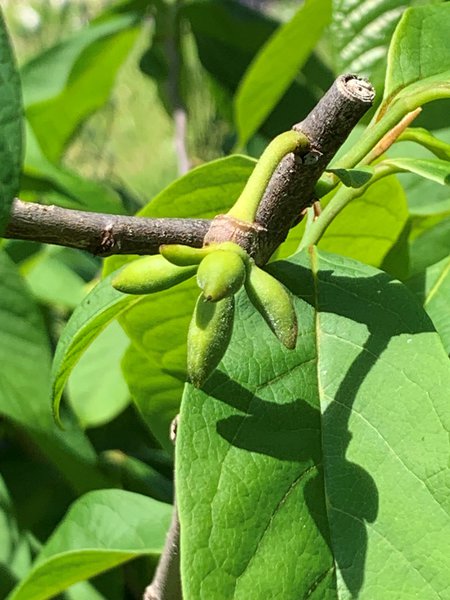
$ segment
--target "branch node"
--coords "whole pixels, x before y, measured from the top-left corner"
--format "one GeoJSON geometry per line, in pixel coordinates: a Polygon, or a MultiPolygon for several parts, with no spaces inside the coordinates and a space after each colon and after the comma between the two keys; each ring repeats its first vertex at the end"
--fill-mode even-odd
{"type": "Polygon", "coordinates": [[[213,219],[210,227],[204,239],[204,246],[230,241],[242,246],[251,256],[254,252],[258,241],[259,235],[267,230],[261,225],[257,223],[252,223],[238,219],[228,214],[220,214],[213,219]]]}
{"type": "MultiPolygon", "coordinates": [[[[109,222],[105,227],[101,233],[101,237],[98,249],[99,250],[95,253],[99,255],[109,253],[116,246],[116,242],[114,237],[113,228],[113,224],[109,222]]],[[[120,243],[117,243],[117,246],[120,247],[120,243]]]]}

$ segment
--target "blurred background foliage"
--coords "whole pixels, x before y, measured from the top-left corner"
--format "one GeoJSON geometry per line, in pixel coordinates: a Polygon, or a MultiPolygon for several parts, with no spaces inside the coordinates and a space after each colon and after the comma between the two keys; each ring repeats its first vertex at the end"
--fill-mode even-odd
{"type": "MultiPolygon", "coordinates": [[[[261,119],[249,133],[238,126],[255,116],[240,95],[247,68],[285,23],[293,23],[301,2],[290,0],[121,0],[0,0],[20,67],[27,124],[25,161],[20,194],[21,199],[85,210],[127,214],[180,215],[176,194],[203,194],[198,212],[203,217],[225,208],[236,195],[252,168],[249,159],[227,158],[228,162],[205,164],[199,181],[195,171],[174,187],[164,189],[187,170],[238,151],[256,158],[269,139],[304,118],[340,73],[349,71],[370,77],[381,99],[389,39],[404,9],[412,3],[400,0],[378,0],[369,5],[342,0],[334,3],[328,26],[313,50],[292,64],[281,62],[257,81],[252,95],[272,93],[261,119]],[[284,76],[287,86],[271,90],[284,76]]],[[[71,313],[98,279],[103,261],[80,251],[4,239],[0,271],[4,277],[0,297],[17,288],[24,298],[21,310],[30,317],[41,348],[25,369],[12,361],[23,357],[22,350],[0,347],[5,369],[11,368],[14,392],[20,400],[15,410],[0,397],[0,495],[0,532],[8,530],[12,554],[0,562],[0,599],[28,572],[32,561],[66,511],[69,504],[87,490],[114,486],[170,503],[172,496],[172,452],[160,438],[177,409],[184,380],[184,331],[190,310],[162,334],[143,305],[122,322],[128,334],[116,323],[102,333],[78,364],[68,384],[65,420],[73,425],[69,433],[58,431],[51,418],[48,402],[49,353],[71,313]],[[165,335],[166,355],[154,353],[156,342],[165,335]],[[9,525],[2,525],[2,514],[9,514],[9,525]],[[155,397],[155,406],[148,408],[148,396],[155,397]],[[141,333],[145,309],[146,339],[141,333]],[[130,403],[130,390],[139,412],[130,403]]],[[[382,268],[406,281],[422,299],[425,289],[448,272],[450,217],[449,188],[407,174],[380,182],[341,214],[321,241],[321,246],[382,268]]],[[[150,555],[95,579],[94,586],[79,584],[63,595],[71,600],[139,598],[156,562],[150,555]]],[[[441,139],[450,142],[446,103],[429,105],[416,123],[431,128],[441,139]]],[[[194,296],[186,286],[169,302],[156,296],[154,310],[169,312],[194,296]]],[[[404,142],[390,150],[393,156],[428,154],[423,149],[404,142]]],[[[295,228],[278,255],[285,256],[296,249],[303,226],[295,228]]],[[[358,128],[346,147],[350,147],[362,129],[358,128]]],[[[108,269],[120,264],[111,259],[108,269]]]]}

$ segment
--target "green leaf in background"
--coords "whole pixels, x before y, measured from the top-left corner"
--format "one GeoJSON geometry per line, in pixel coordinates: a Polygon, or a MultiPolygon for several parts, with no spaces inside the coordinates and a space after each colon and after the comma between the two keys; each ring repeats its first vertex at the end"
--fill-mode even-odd
{"type": "Polygon", "coordinates": [[[332,20],[330,28],[335,69],[335,73],[355,73],[368,78],[378,91],[382,89],[386,64],[386,57],[390,39],[403,11],[412,4],[404,0],[375,0],[368,4],[356,3],[351,0],[334,0],[333,5],[332,20]]]}
{"type": "MultiPolygon", "coordinates": [[[[252,10],[239,2],[231,0],[225,2],[191,2],[182,7],[182,13],[189,21],[197,46],[199,58],[204,68],[219,85],[226,98],[225,110],[228,118],[232,121],[232,115],[228,113],[227,108],[232,102],[232,97],[236,92],[241,80],[254,57],[277,29],[281,23],[256,10],[252,10]]],[[[334,80],[333,74],[316,54],[312,54],[307,61],[302,70],[291,84],[261,127],[261,133],[270,138],[289,128],[312,109],[334,80]]]]}
{"type": "Polygon", "coordinates": [[[413,173],[442,185],[450,185],[450,161],[446,161],[438,159],[397,158],[393,159],[386,159],[380,164],[390,166],[399,171],[403,171],[413,173]]]}
{"type": "Polygon", "coordinates": [[[129,339],[118,323],[112,322],[92,343],[86,350],[71,374],[68,384],[68,395],[70,406],[77,417],[82,428],[95,427],[102,425],[110,421],[123,411],[129,402],[129,391],[123,377],[120,364],[125,351],[129,344],[129,339]]]}
{"type": "MultiPolygon", "coordinates": [[[[424,216],[444,212],[450,209],[450,192],[449,188],[429,179],[425,179],[412,173],[404,173],[400,179],[407,195],[410,214],[424,216]]],[[[430,159],[433,155],[431,144],[433,144],[434,152],[441,152],[440,159],[444,160],[448,158],[445,153],[450,141],[450,128],[435,131],[435,138],[429,134],[424,137],[429,146],[428,148],[413,142],[409,135],[405,140],[403,137],[388,150],[387,157],[396,159],[406,156],[410,159],[430,159]]],[[[419,140],[424,138],[421,134],[419,140]]]]}
{"type": "Polygon", "coordinates": [[[410,245],[410,274],[414,275],[423,271],[428,267],[450,255],[450,216],[448,213],[442,220],[438,220],[435,225],[425,229],[411,240],[410,245]]]}
{"type": "Polygon", "coordinates": [[[54,304],[73,309],[79,304],[86,294],[86,284],[84,280],[60,259],[58,259],[58,251],[55,252],[55,247],[46,246],[42,251],[35,254],[21,264],[21,271],[25,278],[28,285],[36,299],[47,304],[54,304]]]}
{"type": "MultiPolygon", "coordinates": [[[[438,158],[442,160],[450,160],[450,144],[440,138],[442,134],[441,132],[436,132],[436,135],[433,135],[425,129],[416,127],[412,128],[407,128],[401,135],[398,141],[411,141],[421,145],[438,158]]],[[[449,133],[449,130],[444,130],[444,135],[449,133]]]]}
{"type": "Polygon", "coordinates": [[[54,164],[45,156],[31,127],[27,121],[26,126],[26,136],[27,140],[23,171],[27,181],[27,187],[34,189],[50,184],[50,188],[58,193],[58,205],[69,208],[117,214],[124,214],[124,208],[120,196],[111,188],[106,185],[83,177],[65,167],[54,164]]]}
{"type": "Polygon", "coordinates": [[[64,477],[74,489],[81,492],[97,487],[108,485],[109,481],[101,472],[97,465],[97,456],[92,446],[81,430],[75,427],[70,427],[63,433],[55,424],[50,410],[49,397],[49,385],[51,360],[49,343],[46,330],[39,307],[35,303],[18,272],[16,267],[4,253],[0,251],[0,362],[2,366],[0,373],[0,414],[20,428],[59,469],[64,477]]]}
{"type": "Polygon", "coordinates": [[[112,287],[111,276],[98,283],[76,308],[63,331],[59,340],[53,361],[51,381],[52,399],[55,417],[59,419],[59,405],[66,382],[72,371],[82,355],[93,341],[106,327],[109,323],[120,315],[126,309],[142,300],[142,296],[138,296],[123,294],[112,287]]]}
{"type": "Polygon", "coordinates": [[[254,59],[242,80],[235,99],[236,122],[239,138],[239,143],[242,147],[258,129],[275,106],[296,76],[314,47],[331,17],[331,0],[307,0],[288,23],[282,25],[268,41],[254,59]]]}
{"type": "Polygon", "coordinates": [[[64,600],[107,600],[104,595],[100,594],[96,588],[92,585],[87,582],[81,582],[74,585],[67,589],[63,596],[64,600]]]}
{"type": "Polygon", "coordinates": [[[50,599],[76,582],[85,580],[98,574],[139,556],[156,556],[161,552],[171,517],[172,507],[149,498],[122,490],[103,490],[90,493],[78,500],[71,508],[64,519],[43,548],[28,576],[23,579],[18,587],[8,596],[8,600],[45,600],[50,599]]]}
{"type": "Polygon", "coordinates": [[[118,70],[128,55],[136,39],[138,32],[135,14],[114,15],[105,22],[95,23],[75,34],[70,39],[47,50],[34,58],[21,69],[26,110],[27,116],[45,156],[52,162],[56,162],[60,159],[66,145],[75,131],[86,118],[105,103],[110,95],[118,70]]]}
{"type": "Polygon", "coordinates": [[[450,585],[450,557],[447,551],[450,527],[449,483],[450,363],[429,319],[407,288],[380,271],[354,261],[312,250],[273,265],[272,270],[294,294],[299,323],[299,337],[296,352],[282,348],[242,293],[239,297],[233,338],[222,363],[201,391],[187,385],[183,399],[177,441],[177,492],[181,529],[181,567],[186,598],[229,598],[247,600],[315,598],[319,599],[356,598],[360,600],[412,598],[439,598],[450,585]]]}
{"type": "Polygon", "coordinates": [[[228,211],[237,199],[253,169],[256,163],[255,159],[242,155],[230,155],[232,156],[215,160],[200,166],[194,169],[168,186],[138,213],[139,216],[154,217],[205,218],[211,218],[218,214],[228,211]]]}
{"type": "Polygon", "coordinates": [[[107,8],[92,21],[96,23],[102,22],[110,18],[114,15],[119,15],[125,13],[127,14],[134,13],[137,18],[144,18],[147,13],[150,6],[158,4],[156,0],[115,0],[112,4],[108,3],[107,8]]]}
{"type": "Polygon", "coordinates": [[[430,95],[436,94],[436,98],[448,97],[450,93],[450,48],[448,42],[448,33],[450,25],[450,5],[446,2],[410,8],[405,11],[391,41],[389,52],[382,111],[394,100],[398,98],[412,98],[424,93],[430,94],[426,101],[433,99],[430,95]]]}
{"type": "Polygon", "coordinates": [[[379,266],[400,235],[408,220],[408,213],[406,197],[400,184],[395,177],[387,177],[370,186],[366,192],[347,206],[332,222],[319,243],[320,249],[350,257],[373,266],[379,266]]]}
{"type": "Polygon", "coordinates": [[[438,100],[450,99],[450,53],[447,42],[448,32],[450,25],[450,5],[445,2],[409,8],[405,11],[396,28],[389,47],[388,60],[384,97],[370,125],[363,133],[359,142],[333,165],[348,168],[357,165],[389,131],[401,121],[406,115],[428,103],[438,100]]]}
{"type": "Polygon", "coordinates": [[[0,8],[0,235],[2,234],[8,219],[11,204],[19,189],[19,184],[22,161],[23,114],[20,79],[16,67],[15,60],[0,8]]]}
{"type": "Polygon", "coordinates": [[[122,365],[125,378],[136,405],[152,433],[166,451],[173,454],[173,445],[169,437],[170,422],[177,415],[186,377],[186,345],[187,333],[198,293],[198,288],[194,279],[181,285],[176,286],[165,293],[153,294],[123,316],[120,321],[134,344],[126,352],[122,365]]]}
{"type": "MultiPolygon", "coordinates": [[[[186,335],[198,292],[195,280],[191,280],[166,291],[146,296],[141,302],[122,315],[120,321],[132,341],[132,347],[127,351],[123,364],[124,374],[134,400],[151,431],[168,452],[174,452],[168,435],[170,422],[177,413],[185,380],[186,364],[186,335]]],[[[226,212],[237,199],[254,167],[255,161],[247,157],[236,155],[210,162],[193,170],[170,185],[141,210],[138,215],[148,217],[163,217],[210,218],[217,214],[226,212]]],[[[126,258],[122,257],[110,257],[105,262],[105,272],[109,273],[121,266],[126,258]]]]}
{"type": "Polygon", "coordinates": [[[8,564],[18,537],[18,530],[13,507],[8,491],[2,477],[0,475],[0,531],[2,542],[0,546],[0,565],[8,564]]]}
{"type": "Polygon", "coordinates": [[[427,268],[424,272],[417,275],[406,282],[408,286],[417,294],[424,306],[440,336],[447,353],[450,354],[450,259],[448,256],[441,261],[427,268]]]}
{"type": "MultiPolygon", "coordinates": [[[[408,220],[408,209],[405,194],[395,175],[381,179],[370,186],[362,196],[352,201],[331,223],[319,243],[319,248],[356,259],[373,266],[380,266],[388,252],[396,242],[408,220]]],[[[285,243],[280,248],[279,257],[287,257],[295,252],[300,242],[304,228],[304,224],[291,231],[285,243]]],[[[325,197],[325,202],[330,197],[325,197]]]]}
{"type": "Polygon", "coordinates": [[[1,541],[0,548],[0,597],[4,598],[22,576],[24,576],[29,567],[31,562],[31,558],[29,545],[25,535],[20,531],[17,521],[13,503],[5,483],[0,474],[0,537],[1,541]]]}
{"type": "Polygon", "coordinates": [[[352,169],[327,169],[327,171],[336,175],[342,182],[345,186],[354,188],[358,188],[364,186],[371,178],[374,172],[372,167],[368,166],[363,166],[352,169]]]}
{"type": "Polygon", "coordinates": [[[119,450],[107,450],[101,454],[102,465],[104,465],[112,475],[118,475],[118,478],[126,489],[155,499],[162,502],[171,503],[173,500],[173,485],[172,481],[163,475],[156,469],[150,465],[132,456],[126,454],[119,450]]]}

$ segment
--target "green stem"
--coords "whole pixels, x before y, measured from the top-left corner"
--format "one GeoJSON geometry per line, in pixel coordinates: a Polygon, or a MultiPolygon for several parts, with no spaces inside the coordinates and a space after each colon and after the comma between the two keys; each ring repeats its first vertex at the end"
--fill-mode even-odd
{"type": "Polygon", "coordinates": [[[340,181],[338,177],[328,172],[324,172],[317,182],[315,186],[315,193],[316,197],[320,199],[326,195],[334,189],[338,185],[340,181]]]}
{"type": "MultiPolygon", "coordinates": [[[[380,120],[376,122],[377,115],[375,115],[371,122],[358,141],[356,145],[344,155],[337,162],[332,164],[332,169],[351,169],[357,166],[370,164],[372,158],[371,153],[373,149],[384,136],[396,126],[409,111],[404,103],[397,103],[395,107],[391,107],[380,120]]],[[[330,192],[339,185],[340,181],[336,174],[324,173],[316,184],[316,191],[319,198],[324,196],[330,192]]]]}
{"type": "Polygon", "coordinates": [[[421,128],[408,128],[399,136],[398,141],[409,141],[417,143],[423,146],[439,158],[443,160],[450,160],[450,144],[447,143],[435,137],[425,129],[421,128]]]}
{"type": "Polygon", "coordinates": [[[298,250],[317,244],[330,224],[339,213],[353,200],[363,195],[370,186],[377,181],[387,176],[402,171],[400,169],[382,162],[375,166],[375,171],[373,176],[368,183],[360,188],[350,188],[342,186],[336,193],[330,202],[323,210],[319,217],[306,229],[300,244],[298,250]]]}
{"type": "Polygon", "coordinates": [[[246,184],[244,189],[234,205],[227,214],[240,220],[252,223],[254,221],[257,210],[268,184],[276,168],[284,156],[291,152],[302,150],[306,152],[309,148],[309,141],[305,134],[292,130],[283,133],[274,138],[262,154],[246,184]]]}
{"type": "Polygon", "coordinates": [[[357,144],[340,159],[337,163],[332,165],[334,169],[343,168],[347,169],[352,168],[360,164],[369,164],[364,160],[370,153],[374,146],[410,111],[401,101],[393,105],[378,122],[375,122],[376,115],[371,123],[365,131],[357,144]]]}
{"type": "MultiPolygon", "coordinates": [[[[438,88],[426,89],[415,91],[414,86],[410,86],[408,93],[396,98],[387,105],[382,104],[357,144],[340,159],[337,163],[332,165],[334,169],[342,168],[347,169],[369,164],[373,158],[372,151],[376,144],[408,114],[425,104],[434,100],[447,98],[449,94],[446,88],[438,88]]],[[[376,181],[386,176],[403,171],[399,168],[382,162],[375,166],[375,174],[365,186],[356,189],[341,187],[337,192],[318,218],[305,233],[299,247],[299,250],[318,243],[328,226],[347,204],[359,197],[376,181]]],[[[322,192],[333,189],[334,182],[324,179],[319,186],[322,192]]],[[[439,150],[444,153],[444,148],[439,141],[439,150]]],[[[433,142],[434,151],[438,149],[438,144],[433,142]]]]}
{"type": "Polygon", "coordinates": [[[449,97],[448,89],[439,87],[415,91],[414,86],[408,86],[408,93],[393,100],[386,106],[381,105],[368,127],[356,145],[341,158],[337,163],[332,165],[335,168],[351,168],[359,164],[368,164],[370,158],[366,160],[372,149],[381,139],[386,134],[407,114],[428,103],[435,100],[444,99],[449,97]]]}
{"type": "Polygon", "coordinates": [[[306,213],[305,226],[305,230],[303,236],[304,237],[308,235],[311,228],[314,223],[315,214],[314,213],[314,209],[312,206],[307,208],[306,213]]]}

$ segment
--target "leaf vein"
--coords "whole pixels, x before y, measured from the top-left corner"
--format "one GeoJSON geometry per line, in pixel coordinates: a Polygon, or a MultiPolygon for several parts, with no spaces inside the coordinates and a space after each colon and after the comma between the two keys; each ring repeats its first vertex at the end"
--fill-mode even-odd
{"type": "Polygon", "coordinates": [[[251,556],[247,563],[243,568],[240,574],[236,577],[235,588],[236,588],[239,580],[248,569],[254,559],[261,544],[274,519],[289,496],[300,482],[312,471],[315,469],[319,470],[321,463],[317,464],[313,464],[303,471],[299,475],[290,485],[278,502],[268,520],[266,526],[259,537],[251,556]]]}
{"type": "Polygon", "coordinates": [[[437,590],[432,586],[431,582],[427,580],[421,572],[401,550],[394,545],[392,541],[387,538],[370,523],[366,523],[354,515],[338,508],[333,506],[330,504],[331,509],[336,512],[343,514],[356,521],[364,524],[380,537],[397,553],[401,556],[404,560],[420,577],[435,594],[438,594],[434,597],[438,598],[442,598],[437,590]]]}
{"type": "Polygon", "coordinates": [[[386,439],[381,433],[364,415],[353,408],[350,409],[345,405],[339,401],[328,397],[328,398],[344,408],[345,408],[356,415],[367,424],[370,428],[374,430],[375,432],[385,444],[394,457],[396,458],[405,469],[410,474],[426,489],[427,489],[434,502],[438,505],[439,509],[443,512],[447,519],[449,513],[446,511],[435,497],[432,490],[427,486],[426,480],[422,480],[402,459],[397,453],[386,439]]]}

